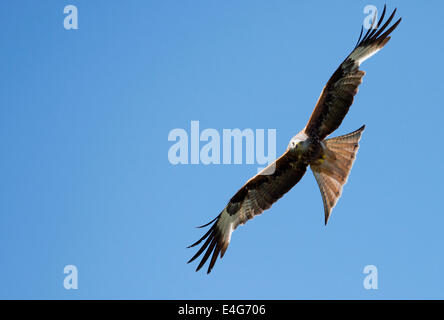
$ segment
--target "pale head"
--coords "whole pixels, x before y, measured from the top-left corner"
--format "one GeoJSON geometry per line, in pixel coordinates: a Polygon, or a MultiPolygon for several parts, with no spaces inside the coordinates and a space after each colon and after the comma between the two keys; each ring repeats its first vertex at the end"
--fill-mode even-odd
{"type": "Polygon", "coordinates": [[[303,146],[303,142],[307,140],[308,138],[307,134],[303,130],[293,137],[291,139],[288,145],[287,150],[290,149],[298,149],[303,146]]]}

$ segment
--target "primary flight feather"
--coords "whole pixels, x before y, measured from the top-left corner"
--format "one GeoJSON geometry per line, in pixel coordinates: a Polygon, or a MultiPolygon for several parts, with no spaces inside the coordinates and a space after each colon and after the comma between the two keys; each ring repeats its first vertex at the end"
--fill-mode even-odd
{"type": "Polygon", "coordinates": [[[357,153],[360,138],[365,126],[346,135],[328,139],[325,138],[339,127],[353,102],[365,72],[359,69],[361,63],[383,48],[390,39],[389,35],[401,23],[401,18],[388,27],[395,14],[396,8],[382,26],[386,10],[385,6],[377,25],[374,18],[372,25],[363,37],[362,29],[357,45],[333,74],[323,89],[312,114],[305,128],[290,140],[286,152],[261,172],[249,180],[230,200],[227,205],[217,217],[200,228],[212,225],[202,238],[189,247],[193,247],[203,243],[200,248],[188,263],[204,254],[196,270],[200,270],[207,260],[211,257],[207,272],[210,273],[219,255],[223,257],[228,247],[233,230],[267,209],[293,187],[303,177],[309,165],[313,173],[320,189],[324,206],[325,222],[326,225],[332,210],[341,195],[343,186],[346,182],[357,153]]]}

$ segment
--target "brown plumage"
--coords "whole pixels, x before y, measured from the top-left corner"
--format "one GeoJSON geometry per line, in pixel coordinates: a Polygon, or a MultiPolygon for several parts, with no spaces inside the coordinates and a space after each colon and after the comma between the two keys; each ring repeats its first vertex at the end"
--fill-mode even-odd
{"type": "Polygon", "coordinates": [[[190,263],[197,258],[208,246],[208,249],[197,268],[196,272],[201,268],[213,250],[214,250],[208,271],[208,274],[214,266],[218,253],[222,258],[227,248],[230,240],[231,231],[235,229],[239,225],[244,223],[255,216],[260,214],[267,209],[293,187],[302,178],[306,171],[307,165],[298,161],[288,150],[277,160],[247,182],[231,199],[219,216],[209,223],[198,228],[206,227],[217,219],[217,221],[204,236],[190,247],[194,247],[206,239],[203,245],[189,261],[190,263]],[[231,223],[233,225],[227,230],[226,225],[231,223]],[[268,172],[275,171],[271,174],[263,174],[268,172]]]}
{"type": "Polygon", "coordinates": [[[211,272],[218,256],[223,257],[230,242],[232,231],[268,208],[292,188],[304,175],[308,166],[312,169],[321,192],[324,205],[325,223],[327,223],[332,210],[341,195],[343,187],[346,182],[356,156],[364,126],[352,133],[331,139],[323,140],[339,127],[348,111],[358,90],[365,72],[359,69],[360,64],[381,49],[390,39],[389,34],[400,24],[401,18],[387,29],[395,14],[396,8],[385,23],[381,27],[386,11],[385,5],[377,26],[373,25],[362,38],[363,28],[356,46],[333,74],[323,89],[312,114],[305,128],[291,139],[286,152],[269,166],[248,181],[230,200],[227,205],[217,217],[202,227],[211,226],[204,236],[190,247],[196,246],[204,241],[203,245],[188,262],[192,262],[202,254],[204,254],[196,270],[200,270],[207,260],[211,257],[207,273],[211,272]]]}
{"type": "Polygon", "coordinates": [[[356,158],[356,154],[359,148],[359,141],[365,126],[351,133],[341,136],[325,140],[324,142],[326,150],[325,154],[325,158],[311,164],[311,168],[318,184],[323,199],[325,218],[325,225],[327,223],[333,208],[336,204],[342,193],[343,186],[346,183],[354,161],[356,158]]]}
{"type": "Polygon", "coordinates": [[[355,48],[350,54],[341,64],[331,77],[323,89],[305,130],[308,135],[312,136],[316,136],[321,140],[337,129],[343,120],[353,102],[354,98],[358,91],[358,86],[362,83],[362,79],[365,74],[364,71],[359,70],[360,59],[365,60],[378,51],[390,40],[389,35],[397,26],[401,22],[401,18],[394,23],[388,30],[382,33],[392,20],[396,12],[396,8],[381,28],[379,27],[383,21],[386,11],[385,5],[383,12],[376,28],[373,29],[375,21],[374,20],[372,26],[361,40],[362,32],[355,48]]]}

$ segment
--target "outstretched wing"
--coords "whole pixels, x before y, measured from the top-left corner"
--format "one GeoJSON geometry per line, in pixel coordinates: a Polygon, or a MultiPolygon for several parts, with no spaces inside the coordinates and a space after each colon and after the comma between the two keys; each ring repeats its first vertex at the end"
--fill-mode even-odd
{"type": "Polygon", "coordinates": [[[261,172],[252,178],[234,195],[221,213],[213,220],[207,224],[200,227],[205,227],[213,223],[210,228],[204,236],[190,247],[193,247],[206,240],[202,246],[192,258],[187,262],[190,263],[204,253],[204,255],[196,270],[197,271],[201,268],[212,254],[207,273],[210,273],[220,252],[220,258],[223,257],[230,242],[231,234],[238,226],[244,224],[255,216],[260,214],[267,209],[293,187],[302,177],[306,171],[307,166],[301,161],[297,161],[287,150],[281,157],[271,164],[261,172]]]}
{"type": "Polygon", "coordinates": [[[386,10],[385,5],[383,12],[376,27],[375,26],[375,18],[371,27],[361,40],[363,28],[357,44],[351,53],[337,69],[327,83],[323,89],[313,112],[305,129],[306,134],[313,137],[315,136],[322,140],[334,131],[339,127],[353,102],[355,96],[358,91],[358,87],[361,83],[365,72],[358,69],[360,64],[367,59],[383,48],[390,39],[389,35],[397,26],[401,22],[401,18],[394,23],[391,27],[387,29],[395,14],[396,8],[381,28],[386,10]]]}

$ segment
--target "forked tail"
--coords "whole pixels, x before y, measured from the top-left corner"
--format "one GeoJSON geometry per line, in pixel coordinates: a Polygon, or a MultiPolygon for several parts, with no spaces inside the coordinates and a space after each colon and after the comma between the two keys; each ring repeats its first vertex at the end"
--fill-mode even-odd
{"type": "Polygon", "coordinates": [[[324,143],[326,148],[324,157],[310,166],[320,189],[324,205],[325,223],[326,225],[333,208],[336,204],[341,195],[344,184],[346,183],[359,147],[359,142],[365,125],[353,132],[342,136],[324,140],[324,143]]]}

